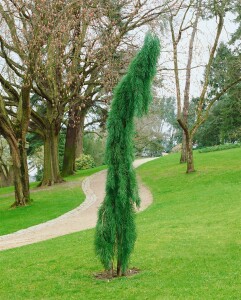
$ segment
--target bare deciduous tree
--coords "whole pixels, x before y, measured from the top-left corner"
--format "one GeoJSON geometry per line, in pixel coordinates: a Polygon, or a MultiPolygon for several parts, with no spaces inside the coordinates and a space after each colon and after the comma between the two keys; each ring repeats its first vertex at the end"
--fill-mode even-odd
{"type": "Polygon", "coordinates": [[[30,95],[32,84],[39,55],[43,42],[46,38],[46,33],[42,29],[44,22],[39,14],[34,11],[31,17],[32,22],[27,24],[26,19],[30,18],[27,11],[22,9],[22,1],[13,1],[5,0],[0,3],[0,11],[2,32],[0,36],[0,41],[1,45],[0,56],[4,59],[6,68],[1,71],[0,78],[1,89],[0,102],[0,132],[7,141],[9,145],[12,159],[14,174],[15,196],[15,202],[12,206],[22,206],[30,203],[28,168],[26,150],[26,137],[30,116],[30,95]]]}
{"type": "Polygon", "coordinates": [[[203,0],[190,0],[186,1],[181,1],[175,10],[169,10],[170,15],[169,20],[172,43],[173,51],[173,58],[175,81],[177,105],[177,120],[183,131],[183,138],[181,162],[187,162],[187,173],[195,172],[193,156],[193,138],[197,130],[200,126],[207,118],[210,110],[214,103],[230,88],[241,81],[241,78],[236,78],[233,82],[226,86],[218,93],[210,99],[207,99],[207,94],[209,78],[212,64],[224,24],[224,19],[227,8],[228,10],[229,1],[224,0],[220,1],[211,1],[207,2],[203,0]],[[188,118],[189,114],[190,92],[190,87],[192,83],[191,77],[194,49],[194,44],[198,31],[198,24],[205,16],[205,12],[207,12],[218,21],[215,30],[215,35],[210,49],[207,63],[204,69],[204,78],[198,99],[196,110],[196,118],[194,123],[190,124],[188,118]],[[186,39],[188,46],[187,60],[186,65],[185,84],[183,96],[182,96],[180,80],[180,70],[179,66],[180,60],[180,56],[178,50],[178,46],[183,39],[186,39]]]}

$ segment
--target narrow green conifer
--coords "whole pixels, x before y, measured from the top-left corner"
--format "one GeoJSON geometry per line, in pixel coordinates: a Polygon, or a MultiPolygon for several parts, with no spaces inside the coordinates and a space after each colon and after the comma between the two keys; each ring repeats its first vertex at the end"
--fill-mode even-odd
{"type": "Polygon", "coordinates": [[[152,99],[151,90],[151,84],[156,71],[156,66],[160,51],[159,39],[148,32],[143,46],[129,66],[127,73],[115,88],[114,95],[107,123],[108,135],[106,149],[106,160],[108,168],[106,187],[106,196],[99,210],[96,228],[95,245],[97,254],[106,270],[113,270],[113,265],[115,258],[117,262],[117,275],[125,274],[127,269],[130,255],[133,250],[136,237],[136,232],[134,220],[135,214],[135,206],[140,206],[140,201],[136,179],[135,172],[132,165],[134,158],[133,146],[134,124],[134,116],[139,117],[148,112],[148,107],[152,99]]]}

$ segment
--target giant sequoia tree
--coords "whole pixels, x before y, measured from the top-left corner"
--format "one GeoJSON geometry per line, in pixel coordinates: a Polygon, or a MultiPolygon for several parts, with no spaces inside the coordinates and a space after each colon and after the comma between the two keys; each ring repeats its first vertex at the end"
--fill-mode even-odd
{"type": "Polygon", "coordinates": [[[144,45],[130,65],[127,73],[116,87],[110,113],[107,122],[108,136],[106,150],[106,161],[108,166],[108,170],[106,188],[106,195],[103,203],[99,210],[96,232],[95,244],[97,253],[106,270],[113,270],[113,263],[116,258],[117,262],[117,276],[125,274],[127,268],[130,255],[133,249],[136,238],[136,233],[134,219],[134,209],[135,205],[140,206],[140,201],[135,174],[132,164],[134,158],[133,149],[134,117],[147,113],[149,104],[151,101],[151,83],[156,71],[156,65],[160,50],[159,40],[150,34],[147,34],[144,45]]]}

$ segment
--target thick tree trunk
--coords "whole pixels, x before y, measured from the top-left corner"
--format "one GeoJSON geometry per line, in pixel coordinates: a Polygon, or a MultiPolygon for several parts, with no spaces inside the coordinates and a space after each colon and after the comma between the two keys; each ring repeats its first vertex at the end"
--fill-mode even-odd
{"type": "Polygon", "coordinates": [[[186,163],[187,161],[187,152],[186,137],[185,133],[183,130],[182,137],[182,147],[181,152],[180,163],[186,163]]]}
{"type": "Polygon", "coordinates": [[[76,147],[77,128],[75,127],[70,127],[68,124],[66,135],[65,148],[64,152],[63,165],[62,172],[62,176],[66,176],[74,174],[75,157],[76,147]]]}
{"type": "Polygon", "coordinates": [[[46,131],[44,141],[44,169],[43,178],[41,183],[40,186],[50,186],[56,183],[60,183],[64,181],[63,180],[60,174],[59,166],[58,145],[59,135],[56,131],[53,125],[46,131]]]}
{"type": "Polygon", "coordinates": [[[85,111],[81,116],[81,117],[80,121],[77,135],[76,150],[76,158],[78,158],[82,153],[83,155],[83,146],[84,130],[84,124],[86,113],[85,111]]]}
{"type": "Polygon", "coordinates": [[[73,109],[71,115],[69,115],[69,120],[66,134],[66,138],[64,156],[63,163],[62,176],[66,176],[71,175],[74,173],[75,169],[75,159],[79,157],[83,152],[83,144],[84,126],[84,122],[86,114],[86,110],[80,110],[82,111],[76,110],[73,114],[73,109]]]}
{"type": "Polygon", "coordinates": [[[23,206],[24,206],[30,203],[29,182],[28,174],[27,159],[26,151],[25,147],[25,143],[19,143],[19,147],[15,147],[12,145],[10,145],[11,152],[13,165],[14,178],[15,196],[15,201],[12,205],[12,207],[23,206]]]}
{"type": "Polygon", "coordinates": [[[187,162],[187,169],[186,173],[190,173],[195,172],[194,165],[193,152],[192,145],[193,141],[191,136],[187,136],[186,139],[187,143],[186,144],[187,162]]]}
{"type": "Polygon", "coordinates": [[[30,117],[30,101],[29,97],[31,88],[28,77],[26,81],[21,90],[20,107],[17,114],[17,118],[18,124],[15,130],[15,135],[12,134],[10,139],[8,140],[12,157],[13,165],[14,176],[15,196],[15,201],[12,206],[24,206],[30,203],[29,178],[27,158],[26,143],[26,135],[28,130],[28,126],[30,117]]]}
{"type": "Polygon", "coordinates": [[[28,202],[30,201],[29,188],[29,176],[28,172],[27,155],[25,141],[25,136],[24,139],[22,143],[20,143],[20,160],[21,170],[22,178],[24,193],[25,197],[28,198],[28,202]]]}
{"type": "MultiPolygon", "coordinates": [[[[29,69],[27,73],[22,82],[21,91],[17,98],[18,98],[16,110],[16,117],[13,123],[6,109],[3,99],[0,94],[0,131],[1,133],[7,141],[9,145],[12,158],[14,176],[15,196],[15,201],[12,206],[24,206],[30,202],[29,184],[28,169],[27,161],[26,144],[26,135],[28,130],[30,115],[30,94],[32,82],[31,79],[31,70],[29,69]]],[[[14,97],[17,95],[15,93],[14,97]]]]}

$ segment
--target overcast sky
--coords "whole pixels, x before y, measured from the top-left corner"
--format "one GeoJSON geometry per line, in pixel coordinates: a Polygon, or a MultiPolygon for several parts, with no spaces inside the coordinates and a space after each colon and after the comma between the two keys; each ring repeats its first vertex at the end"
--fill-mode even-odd
{"type": "MultiPolygon", "coordinates": [[[[201,66],[192,70],[191,79],[191,84],[190,95],[195,97],[200,95],[201,83],[200,83],[203,78],[204,70],[203,66],[207,63],[209,56],[209,52],[214,40],[216,32],[217,25],[216,20],[212,20],[200,22],[198,28],[198,33],[197,38],[194,45],[195,48],[193,60],[192,67],[197,66],[201,66]]],[[[161,68],[165,67],[168,68],[173,68],[172,53],[172,46],[170,38],[170,33],[167,32],[161,39],[163,44],[161,57],[160,60],[161,68]]],[[[234,17],[232,14],[228,14],[225,19],[224,27],[220,38],[219,45],[221,41],[226,42],[230,39],[231,34],[236,30],[237,26],[233,21],[234,17]]],[[[165,95],[171,95],[175,96],[174,74],[173,71],[163,71],[163,76],[165,87],[161,92],[165,95]]],[[[178,48],[179,62],[179,68],[185,68],[187,61],[188,40],[184,35],[182,40],[178,48]]],[[[182,93],[184,89],[185,75],[185,71],[181,71],[180,74],[181,88],[182,93]]]]}

